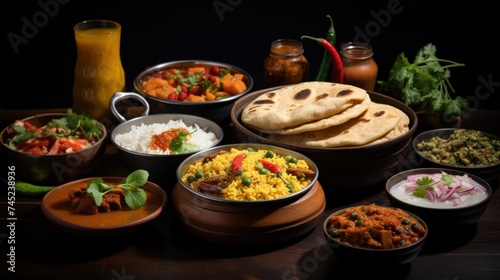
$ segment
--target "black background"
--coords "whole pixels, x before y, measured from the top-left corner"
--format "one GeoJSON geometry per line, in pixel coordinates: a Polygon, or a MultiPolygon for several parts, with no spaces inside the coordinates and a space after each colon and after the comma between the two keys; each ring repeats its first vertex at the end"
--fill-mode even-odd
{"type": "MultiPolygon", "coordinates": [[[[71,107],[73,74],[76,59],[76,49],[72,26],[80,21],[97,18],[114,20],[122,24],[121,56],[126,75],[127,90],[132,90],[132,82],[136,75],[150,66],[169,61],[189,59],[215,60],[238,66],[250,72],[255,81],[254,90],[263,89],[262,66],[272,41],[279,38],[300,39],[301,35],[323,37],[329,25],[326,15],[330,14],[333,18],[337,35],[337,43],[356,40],[372,43],[379,68],[379,80],[385,80],[395,58],[403,51],[411,61],[418,50],[428,43],[436,44],[438,57],[465,63],[465,67],[451,69],[451,82],[459,95],[469,98],[473,109],[498,109],[500,104],[500,74],[498,70],[499,54],[497,13],[490,3],[447,1],[386,0],[382,1],[252,1],[248,0],[162,1],[157,0],[125,1],[40,0],[36,1],[10,1],[11,9],[4,9],[4,51],[7,63],[4,68],[4,90],[0,105],[4,109],[21,109],[71,107]],[[26,36],[22,36],[28,21],[36,27],[26,36]],[[10,39],[14,34],[27,40],[23,43],[13,43],[10,39]],[[483,81],[489,81],[490,86],[486,87],[483,81]]],[[[306,55],[310,63],[309,79],[314,78],[324,50],[313,41],[303,41],[306,55]]]]}

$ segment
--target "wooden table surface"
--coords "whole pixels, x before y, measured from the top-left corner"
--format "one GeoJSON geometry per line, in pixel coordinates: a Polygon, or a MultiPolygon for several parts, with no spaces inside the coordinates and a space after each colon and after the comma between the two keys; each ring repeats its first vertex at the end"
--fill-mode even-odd
{"type": "MultiPolygon", "coordinates": [[[[172,206],[169,202],[162,214],[135,234],[116,238],[83,238],[69,234],[57,228],[46,219],[40,208],[41,197],[15,196],[15,203],[10,202],[4,192],[0,200],[0,224],[1,274],[1,279],[208,279],[422,279],[430,280],[500,279],[500,195],[498,191],[499,178],[492,183],[494,193],[484,214],[474,225],[454,227],[438,232],[432,232],[419,256],[409,264],[401,266],[374,266],[364,263],[347,263],[340,260],[327,248],[320,224],[309,233],[295,240],[270,247],[228,247],[208,243],[193,237],[188,234],[174,215],[172,206]],[[9,206],[15,207],[15,227],[9,227],[10,221],[6,213],[9,206]],[[14,264],[15,272],[8,271],[14,264]]],[[[324,186],[327,202],[323,220],[332,212],[343,207],[361,203],[389,204],[382,182],[365,190],[351,193],[337,192],[324,186]]],[[[500,111],[477,111],[462,122],[462,127],[479,129],[499,135],[500,111]]],[[[120,161],[115,148],[109,145],[106,154],[100,166],[88,176],[125,176],[129,173],[120,161]]],[[[17,118],[26,117],[33,114],[32,110],[0,111],[0,122],[3,127],[17,118]]],[[[8,172],[5,166],[2,176],[8,172]]]]}

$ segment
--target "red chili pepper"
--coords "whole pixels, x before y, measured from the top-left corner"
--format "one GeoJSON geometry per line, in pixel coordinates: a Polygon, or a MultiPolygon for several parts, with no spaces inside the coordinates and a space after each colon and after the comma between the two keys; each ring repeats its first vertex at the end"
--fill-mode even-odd
{"type": "Polygon", "coordinates": [[[265,160],[260,160],[264,168],[270,171],[275,174],[276,174],[276,176],[284,182],[290,193],[294,192],[293,185],[291,184],[282,177],[281,168],[277,165],[273,163],[269,162],[265,160]]]}
{"type": "Polygon", "coordinates": [[[231,167],[231,171],[235,176],[240,175],[243,170],[242,163],[244,156],[245,155],[242,154],[235,156],[233,159],[231,167]]]}
{"type": "Polygon", "coordinates": [[[335,83],[343,83],[344,76],[343,69],[343,64],[340,55],[334,46],[327,40],[323,38],[318,38],[307,36],[302,36],[301,39],[307,38],[315,41],[325,48],[331,57],[332,61],[332,66],[331,81],[335,83]]]}
{"type": "Polygon", "coordinates": [[[279,166],[273,163],[269,162],[265,160],[260,160],[264,168],[270,171],[275,174],[277,174],[281,172],[281,170],[279,166]]]}

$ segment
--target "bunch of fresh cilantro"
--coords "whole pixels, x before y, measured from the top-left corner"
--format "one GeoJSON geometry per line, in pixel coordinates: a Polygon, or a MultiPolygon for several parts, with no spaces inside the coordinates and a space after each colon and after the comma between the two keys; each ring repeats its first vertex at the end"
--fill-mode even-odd
{"type": "Polygon", "coordinates": [[[448,60],[440,59],[436,56],[437,47],[430,43],[418,51],[413,62],[410,62],[403,52],[399,55],[390,69],[389,76],[387,81],[377,81],[380,86],[380,92],[386,93],[395,97],[415,109],[424,111],[428,114],[443,114],[447,116],[460,116],[463,111],[469,107],[467,101],[463,98],[458,96],[453,99],[449,93],[456,93],[449,81],[450,73],[449,68],[465,66],[463,64],[448,60]]]}

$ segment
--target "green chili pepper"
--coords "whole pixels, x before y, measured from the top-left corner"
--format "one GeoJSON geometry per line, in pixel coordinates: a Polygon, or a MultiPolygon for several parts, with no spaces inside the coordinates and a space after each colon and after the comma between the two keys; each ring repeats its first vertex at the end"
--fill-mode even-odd
{"type": "Polygon", "coordinates": [[[15,183],[15,187],[16,193],[19,193],[24,195],[35,196],[40,196],[45,194],[51,190],[55,188],[55,186],[40,186],[21,181],[17,180],[15,183]]]}
{"type": "MultiPolygon", "coordinates": [[[[316,77],[316,81],[328,81],[330,74],[329,76],[332,61],[327,51],[324,51],[323,57],[320,66],[319,70],[316,77]]],[[[330,42],[334,47],[336,43],[336,34],[332,18],[330,15],[327,15],[330,21],[330,26],[326,33],[325,39],[330,42]]]]}

